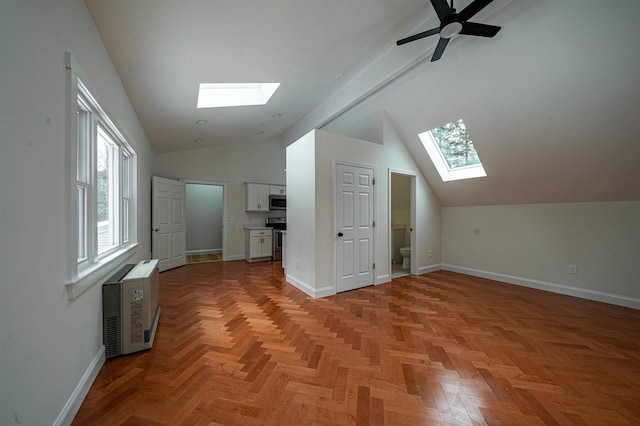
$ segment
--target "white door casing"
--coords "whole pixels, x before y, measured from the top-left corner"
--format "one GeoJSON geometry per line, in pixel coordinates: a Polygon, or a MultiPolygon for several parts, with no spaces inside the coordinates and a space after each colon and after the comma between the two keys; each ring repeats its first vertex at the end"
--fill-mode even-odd
{"type": "Polygon", "coordinates": [[[152,181],[152,251],[153,257],[159,260],[158,264],[159,270],[163,271],[184,265],[186,261],[186,236],[185,211],[185,184],[184,182],[153,176],[152,181]]]}
{"type": "Polygon", "coordinates": [[[335,175],[336,189],[335,211],[336,233],[336,292],[346,291],[374,284],[374,271],[373,267],[374,253],[374,168],[337,163],[335,175]]]}

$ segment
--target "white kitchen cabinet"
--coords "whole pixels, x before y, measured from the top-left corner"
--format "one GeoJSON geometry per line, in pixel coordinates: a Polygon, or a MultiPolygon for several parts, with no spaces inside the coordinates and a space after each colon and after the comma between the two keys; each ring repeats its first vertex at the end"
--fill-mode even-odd
{"type": "Polygon", "coordinates": [[[248,262],[267,261],[272,260],[273,231],[270,229],[245,229],[245,258],[248,262]]]}
{"type": "Polygon", "coordinates": [[[269,211],[269,205],[270,185],[266,184],[249,183],[245,183],[246,189],[246,211],[269,211]]]}
{"type": "Polygon", "coordinates": [[[269,186],[270,190],[270,195],[286,195],[286,186],[280,185],[271,185],[269,186]]]}

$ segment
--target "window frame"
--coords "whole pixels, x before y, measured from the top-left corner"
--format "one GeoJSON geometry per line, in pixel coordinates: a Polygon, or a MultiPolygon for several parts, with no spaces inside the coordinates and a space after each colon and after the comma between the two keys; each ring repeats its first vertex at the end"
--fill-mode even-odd
{"type": "Polygon", "coordinates": [[[66,286],[69,299],[73,299],[107,275],[136,253],[137,243],[137,216],[135,200],[137,189],[136,175],[137,169],[137,155],[125,137],[96,100],[87,84],[88,80],[69,52],[66,52],[68,117],[67,124],[67,224],[67,275],[66,286]],[[113,245],[106,250],[99,250],[98,236],[97,177],[97,141],[99,129],[107,136],[113,151],[113,161],[108,168],[112,210],[110,226],[113,234],[113,245]]]}

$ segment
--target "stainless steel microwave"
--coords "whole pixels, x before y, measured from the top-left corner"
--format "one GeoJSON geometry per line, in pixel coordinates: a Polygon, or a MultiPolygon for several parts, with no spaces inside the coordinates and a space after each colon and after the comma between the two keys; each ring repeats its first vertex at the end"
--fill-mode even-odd
{"type": "Polygon", "coordinates": [[[270,195],[269,198],[269,210],[286,210],[286,195],[270,195]]]}

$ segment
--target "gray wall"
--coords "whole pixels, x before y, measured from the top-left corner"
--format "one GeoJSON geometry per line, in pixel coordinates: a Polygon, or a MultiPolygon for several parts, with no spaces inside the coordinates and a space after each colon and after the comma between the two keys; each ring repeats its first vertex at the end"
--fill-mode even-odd
{"type": "Polygon", "coordinates": [[[223,201],[223,186],[199,184],[186,184],[186,250],[187,254],[222,252],[223,201]]]}

